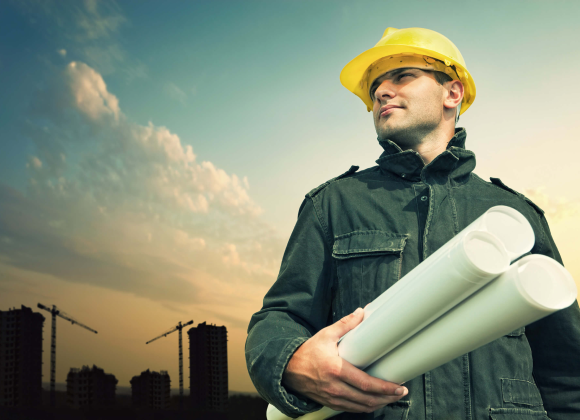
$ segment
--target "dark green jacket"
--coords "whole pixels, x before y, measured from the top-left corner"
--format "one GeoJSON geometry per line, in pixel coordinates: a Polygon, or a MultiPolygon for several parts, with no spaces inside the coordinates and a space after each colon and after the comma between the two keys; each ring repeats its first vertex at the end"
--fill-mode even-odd
{"type": "MultiPolygon", "coordinates": [[[[300,208],[298,220],[286,249],[278,278],[265,297],[263,307],[250,321],[246,346],[246,361],[251,378],[261,396],[288,415],[295,417],[320,408],[319,404],[287,391],[281,384],[282,373],[294,351],[316,332],[369,303],[491,207],[501,205],[513,207],[527,218],[534,230],[536,241],[531,253],[543,254],[562,262],[541,209],[522,195],[508,188],[498,178],[487,183],[472,172],[475,166],[475,153],[465,149],[465,129],[458,129],[446,150],[426,166],[415,151],[403,151],[392,141],[381,141],[384,151],[374,167],[358,172],[357,167],[309,192],[300,208]],[[352,235],[358,235],[356,242],[347,240],[352,235]],[[347,246],[356,243],[353,250],[347,246]]],[[[410,393],[402,399],[372,414],[344,413],[334,418],[418,420],[522,420],[529,419],[580,420],[580,311],[576,301],[572,306],[516,331],[406,383],[410,393]]]]}

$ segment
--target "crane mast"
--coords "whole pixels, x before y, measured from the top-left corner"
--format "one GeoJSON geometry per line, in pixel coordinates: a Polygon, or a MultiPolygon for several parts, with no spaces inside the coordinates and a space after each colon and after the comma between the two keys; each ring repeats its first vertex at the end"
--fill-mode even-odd
{"type": "Polygon", "coordinates": [[[166,336],[171,333],[175,331],[179,331],[179,380],[180,390],[179,388],[180,394],[180,409],[183,410],[183,364],[182,341],[182,329],[187,326],[193,323],[193,319],[183,325],[180,321],[177,326],[171,329],[157,337],[145,343],[148,344],[158,339],[166,336]]]}
{"type": "Polygon", "coordinates": [[[180,321],[179,323],[179,374],[180,396],[180,407],[182,410],[183,406],[183,373],[182,340],[182,326],[180,321]]]}
{"type": "Polygon", "coordinates": [[[38,308],[45,310],[51,313],[52,317],[51,334],[51,363],[50,370],[51,374],[50,379],[50,403],[51,407],[55,407],[55,387],[56,365],[56,315],[72,323],[72,325],[76,324],[96,334],[98,332],[75,320],[67,314],[61,311],[54,305],[50,308],[40,303],[37,303],[38,308]]]}

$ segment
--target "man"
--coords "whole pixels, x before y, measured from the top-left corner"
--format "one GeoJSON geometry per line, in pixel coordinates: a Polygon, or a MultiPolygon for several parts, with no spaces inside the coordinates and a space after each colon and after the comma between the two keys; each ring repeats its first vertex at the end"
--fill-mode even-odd
{"type": "Polygon", "coordinates": [[[388,28],[377,45],[351,61],[341,72],[341,82],[372,110],[379,142],[385,150],[374,167],[356,173],[358,166],[310,191],[302,203],[297,222],[284,255],[278,279],[264,298],[264,307],[251,318],[246,345],[246,357],[249,374],[261,395],[285,414],[294,418],[325,406],[346,412],[336,417],[423,420],[467,419],[471,420],[580,419],[580,312],[577,302],[567,308],[422,375],[401,386],[372,377],[338,357],[337,344],[340,337],[360,323],[364,312],[360,310],[495,204],[511,206],[523,214],[533,227],[536,241],[531,253],[543,254],[562,262],[541,209],[494,177],[491,184],[474,175],[475,155],[465,148],[466,130],[454,127],[460,114],[466,111],[475,99],[475,86],[459,51],[447,38],[435,32],[419,28],[400,29],[388,28]]]}

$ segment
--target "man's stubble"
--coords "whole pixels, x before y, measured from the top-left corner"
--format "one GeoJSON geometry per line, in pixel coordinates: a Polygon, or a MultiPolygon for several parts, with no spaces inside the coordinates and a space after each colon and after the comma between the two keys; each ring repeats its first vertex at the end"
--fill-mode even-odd
{"type": "MultiPolygon", "coordinates": [[[[437,88],[427,97],[419,99],[415,98],[413,102],[403,101],[398,102],[393,100],[392,102],[405,107],[400,110],[396,110],[391,114],[381,119],[379,113],[380,109],[373,113],[375,128],[379,140],[391,140],[404,150],[412,148],[426,141],[435,130],[440,126],[442,119],[443,109],[441,101],[441,91],[437,88]]],[[[387,104],[391,102],[387,100],[387,104]]]]}

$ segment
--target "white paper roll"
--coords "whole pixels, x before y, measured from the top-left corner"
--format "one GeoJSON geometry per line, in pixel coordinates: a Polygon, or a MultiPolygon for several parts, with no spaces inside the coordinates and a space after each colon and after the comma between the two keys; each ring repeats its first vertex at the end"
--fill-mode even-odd
{"type": "Polygon", "coordinates": [[[366,308],[364,321],[342,338],[338,347],[339,356],[362,370],[386,353],[397,346],[503,272],[509,267],[509,258],[503,244],[489,232],[472,231],[465,235],[451,247],[446,247],[446,252],[441,253],[418,266],[399,281],[403,286],[393,291],[391,287],[383,295],[395,295],[385,304],[373,310],[370,305],[366,308]]]}
{"type": "Polygon", "coordinates": [[[516,329],[536,321],[558,310],[568,307],[575,301],[577,294],[576,286],[572,277],[565,268],[556,261],[542,255],[531,255],[523,258],[512,265],[509,270],[380,359],[365,371],[371,375],[394,383],[403,383],[505,335],[516,329]]]}
{"type": "MultiPolygon", "coordinates": [[[[335,411],[328,407],[324,407],[317,411],[309,413],[303,416],[298,417],[296,420],[321,420],[329,418],[341,413],[341,411],[335,411]]],[[[274,406],[270,404],[267,409],[267,413],[266,414],[267,420],[295,420],[283,414],[277,409],[274,406]]]]}
{"type": "Polygon", "coordinates": [[[452,243],[459,240],[466,234],[471,231],[483,231],[488,232],[497,237],[504,245],[511,261],[513,261],[531,250],[535,241],[533,230],[527,219],[523,215],[513,208],[506,206],[494,206],[487,211],[464,229],[448,242],[452,243]]]}

